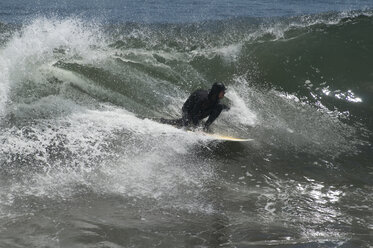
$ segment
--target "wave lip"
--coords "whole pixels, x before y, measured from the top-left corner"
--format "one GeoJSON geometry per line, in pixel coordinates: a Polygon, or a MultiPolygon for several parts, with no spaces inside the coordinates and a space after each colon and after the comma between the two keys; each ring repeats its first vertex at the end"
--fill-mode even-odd
{"type": "Polygon", "coordinates": [[[48,67],[60,59],[71,59],[78,56],[83,57],[87,60],[92,59],[97,59],[96,53],[89,48],[94,44],[97,44],[97,38],[95,37],[98,33],[94,29],[85,27],[82,21],[74,19],[70,19],[62,21],[41,18],[35,20],[20,30],[15,32],[0,51],[0,61],[1,67],[0,72],[2,80],[1,81],[1,106],[0,111],[4,114],[6,111],[6,100],[23,102],[23,99],[18,97],[15,91],[19,88],[24,91],[26,89],[21,85],[30,82],[41,85],[47,81],[45,77],[48,72],[48,67]],[[63,57],[59,54],[55,51],[63,51],[63,57]]]}

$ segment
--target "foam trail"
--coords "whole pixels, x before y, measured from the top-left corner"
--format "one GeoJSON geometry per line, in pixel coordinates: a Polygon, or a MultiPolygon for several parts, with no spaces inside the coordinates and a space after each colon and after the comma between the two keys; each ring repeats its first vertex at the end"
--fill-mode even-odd
{"type": "MultiPolygon", "coordinates": [[[[196,159],[193,163],[187,163],[194,146],[204,143],[207,138],[189,133],[173,127],[157,123],[150,120],[143,120],[136,117],[131,113],[121,109],[105,106],[105,110],[82,110],[59,119],[44,121],[36,125],[30,126],[24,129],[10,128],[0,135],[0,141],[7,145],[0,147],[1,154],[5,154],[7,159],[14,162],[9,163],[7,170],[12,174],[12,166],[19,167],[17,154],[22,154],[22,164],[28,168],[23,182],[12,182],[10,187],[3,196],[5,202],[13,201],[6,194],[21,196],[35,196],[56,199],[64,199],[72,197],[86,187],[100,194],[104,193],[124,195],[130,197],[153,199],[159,200],[161,204],[175,208],[187,208],[191,211],[211,211],[193,197],[186,202],[180,189],[189,188],[194,196],[199,195],[205,183],[214,175],[210,166],[204,162],[196,159]]],[[[22,177],[21,172],[17,175],[22,177]]]]}

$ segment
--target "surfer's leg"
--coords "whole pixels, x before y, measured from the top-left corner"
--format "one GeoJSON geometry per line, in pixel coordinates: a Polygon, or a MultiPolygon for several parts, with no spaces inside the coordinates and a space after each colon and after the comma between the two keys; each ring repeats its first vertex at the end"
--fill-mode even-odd
{"type": "Polygon", "coordinates": [[[160,118],[159,122],[165,124],[177,126],[182,126],[183,121],[180,117],[180,119],[168,119],[160,118]]]}
{"type": "Polygon", "coordinates": [[[185,126],[187,126],[191,123],[191,119],[189,115],[185,112],[183,112],[181,122],[181,126],[187,127],[185,126]]]}

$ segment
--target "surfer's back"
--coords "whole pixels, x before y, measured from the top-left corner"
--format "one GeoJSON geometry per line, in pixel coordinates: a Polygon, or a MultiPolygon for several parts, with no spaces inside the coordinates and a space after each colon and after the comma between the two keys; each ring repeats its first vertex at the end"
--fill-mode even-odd
{"type": "Polygon", "coordinates": [[[182,111],[185,112],[190,113],[196,105],[197,104],[208,100],[208,96],[209,92],[206,90],[201,89],[194,91],[189,97],[184,104],[182,108],[182,111]]]}

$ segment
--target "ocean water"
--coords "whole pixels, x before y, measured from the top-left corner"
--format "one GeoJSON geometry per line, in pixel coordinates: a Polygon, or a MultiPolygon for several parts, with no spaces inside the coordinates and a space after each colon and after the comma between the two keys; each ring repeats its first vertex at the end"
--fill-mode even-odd
{"type": "Polygon", "coordinates": [[[373,1],[296,1],[292,0],[234,1],[70,1],[17,1],[1,0],[0,9],[0,247],[298,247],[373,247],[373,237],[373,7],[373,1]],[[222,81],[229,87],[224,102],[232,107],[212,125],[213,132],[255,139],[246,143],[222,142],[155,122],[154,118],[178,118],[184,101],[193,90],[210,87],[214,81],[222,81]]]}

